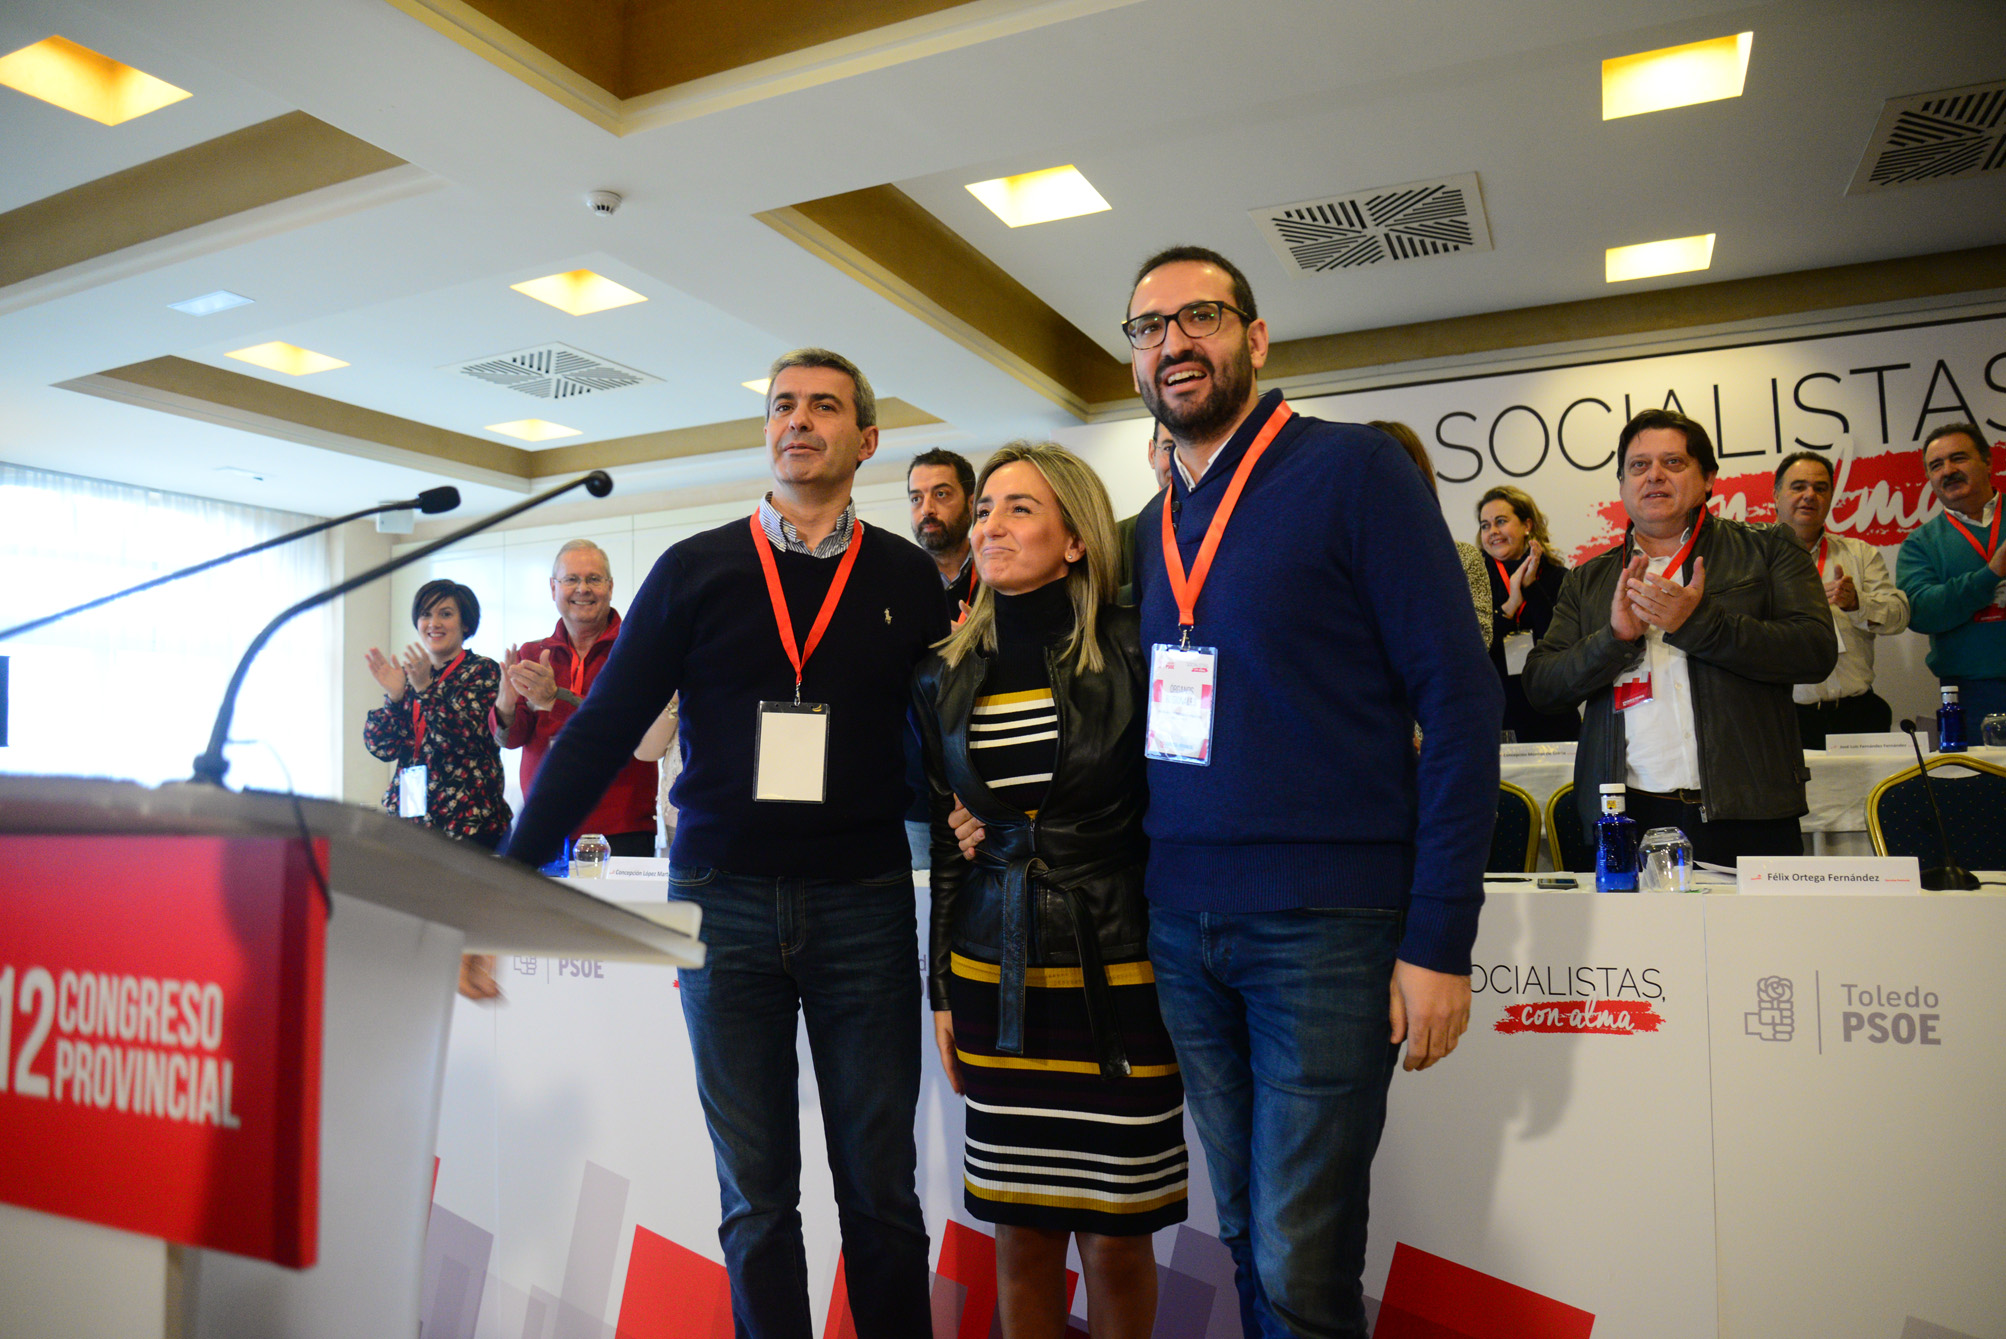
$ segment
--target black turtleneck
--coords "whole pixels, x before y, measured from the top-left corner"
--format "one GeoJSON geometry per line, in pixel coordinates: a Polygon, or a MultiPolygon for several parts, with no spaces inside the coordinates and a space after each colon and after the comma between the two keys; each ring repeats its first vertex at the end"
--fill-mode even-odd
{"type": "Polygon", "coordinates": [[[1048,787],[1057,753],[1057,716],[1052,695],[1046,649],[1072,636],[1074,617],[1068,582],[1063,578],[1015,597],[992,591],[998,648],[989,661],[969,729],[971,765],[1001,799],[1034,817],[1048,787]]]}

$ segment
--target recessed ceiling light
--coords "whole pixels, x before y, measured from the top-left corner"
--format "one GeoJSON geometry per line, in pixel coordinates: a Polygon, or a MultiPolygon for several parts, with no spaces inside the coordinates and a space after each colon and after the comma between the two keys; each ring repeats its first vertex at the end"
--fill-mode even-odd
{"type": "Polygon", "coordinates": [[[1605,255],[1605,282],[1611,283],[1709,269],[1716,234],[1706,234],[1606,249],[1605,255]]]}
{"type": "Polygon", "coordinates": [[[250,470],[238,466],[227,465],[215,467],[215,472],[241,477],[256,482],[264,482],[266,477],[250,470]]]}
{"type": "Polygon", "coordinates": [[[1060,167],[970,184],[965,188],[1012,228],[1110,210],[1111,206],[1072,164],[1060,167]]]}
{"type": "Polygon", "coordinates": [[[192,316],[204,316],[246,305],[251,305],[255,300],[226,290],[219,290],[183,301],[169,304],[170,308],[192,316]]]}
{"type": "Polygon", "coordinates": [[[106,125],[117,125],[192,96],[186,91],[60,36],[52,36],[0,58],[0,84],[106,125]]]}
{"type": "Polygon", "coordinates": [[[577,270],[511,285],[514,290],[577,316],[589,314],[647,300],[645,296],[589,270],[577,270]]]}
{"type": "Polygon", "coordinates": [[[230,352],[226,356],[289,375],[300,376],[348,366],[347,362],[310,351],[288,343],[274,341],[268,343],[230,352]]]}
{"type": "Polygon", "coordinates": [[[765,397],[770,389],[771,377],[745,381],[740,383],[745,388],[765,397]]]}
{"type": "Polygon", "coordinates": [[[1744,33],[1602,61],[1603,119],[1607,120],[1739,96],[1743,93],[1753,34],[1744,33]]]}
{"type": "Polygon", "coordinates": [[[522,440],[537,442],[580,434],[580,430],[538,419],[525,419],[510,422],[488,425],[486,430],[518,438],[522,440]]]}

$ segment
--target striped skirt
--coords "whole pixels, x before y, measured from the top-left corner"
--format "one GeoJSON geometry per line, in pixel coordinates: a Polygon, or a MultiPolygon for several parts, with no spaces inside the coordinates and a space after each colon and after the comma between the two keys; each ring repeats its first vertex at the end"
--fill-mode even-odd
{"type": "Polygon", "coordinates": [[[1160,1017],[1151,965],[1146,961],[1107,964],[1111,995],[1132,1074],[1121,1079],[1103,1079],[1095,1055],[1079,968],[1028,968],[1022,1056],[996,1052],[1000,968],[956,954],[952,958],[950,997],[966,1104],[965,1207],[978,1220],[1057,1231],[1123,1235],[1148,1234],[1186,1218],[1188,1153],[1183,1136],[1183,1088],[1171,1044],[1160,1017]]]}

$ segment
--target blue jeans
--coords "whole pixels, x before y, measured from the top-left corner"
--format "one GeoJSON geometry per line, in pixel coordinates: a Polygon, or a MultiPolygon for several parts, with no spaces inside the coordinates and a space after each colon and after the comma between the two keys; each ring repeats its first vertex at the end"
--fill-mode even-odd
{"type": "Polygon", "coordinates": [[[758,877],[674,864],[670,872],[671,896],[701,904],[708,964],[702,969],[679,969],[682,1003],[721,1188],[720,1240],[725,1254],[738,1339],[813,1339],[799,1204],[801,1163],[796,1018],[805,1016],[838,1208],[849,1300],[859,1339],[905,1339],[930,1333],[928,1241],[915,1185],[915,1117],[921,1066],[921,993],[912,881],[905,869],[865,881],[758,877]]]}
{"type": "Polygon", "coordinates": [[[1176,1048],[1192,1116],[1205,1150],[1223,1240],[1234,1258],[1244,1334],[1250,1339],[1366,1335],[1361,1289],[1372,1164],[1385,1118],[1387,1092],[1398,1050],[1390,1043],[1389,984],[1402,928],[1399,912],[1367,909],[1314,909],[1252,913],[1187,912],[1152,906],[1149,946],[1162,1013],[1176,1048]]]}

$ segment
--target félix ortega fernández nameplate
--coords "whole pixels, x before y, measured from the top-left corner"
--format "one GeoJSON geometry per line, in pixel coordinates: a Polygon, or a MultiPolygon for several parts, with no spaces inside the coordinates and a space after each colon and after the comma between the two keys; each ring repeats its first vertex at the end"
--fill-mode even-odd
{"type": "Polygon", "coordinates": [[[1915,857],[1743,857],[1738,862],[1738,893],[1747,894],[1870,895],[1874,896],[1915,895],[1921,892],[1919,864],[1915,857]]]}

